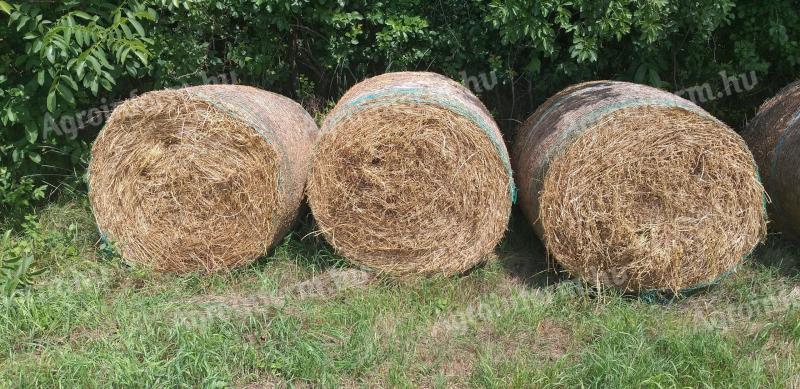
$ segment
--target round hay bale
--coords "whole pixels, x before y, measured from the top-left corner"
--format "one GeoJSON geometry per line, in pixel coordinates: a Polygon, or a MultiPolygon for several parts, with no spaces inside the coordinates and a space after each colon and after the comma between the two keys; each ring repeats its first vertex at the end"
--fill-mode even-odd
{"type": "Polygon", "coordinates": [[[112,241],[125,259],[157,270],[182,273],[198,270],[212,272],[251,263],[282,238],[295,221],[301,203],[314,141],[318,132],[315,122],[301,106],[285,97],[251,87],[230,85],[209,85],[153,92],[128,100],[116,108],[93,145],[89,170],[90,200],[100,232],[112,241]]]}
{"type": "Polygon", "coordinates": [[[774,224],[778,230],[795,239],[800,238],[800,167],[800,116],[800,80],[784,88],[775,96],[763,104],[743,135],[751,149],[760,168],[764,185],[771,200],[770,211],[774,224]]]}
{"type": "Polygon", "coordinates": [[[763,191],[752,156],[739,135],[696,105],[675,95],[646,86],[621,82],[599,81],[570,86],[547,101],[519,128],[513,155],[521,206],[551,254],[565,270],[589,283],[611,285],[630,291],[663,290],[677,291],[709,282],[732,270],[764,236],[766,227],[763,191]]]}
{"type": "Polygon", "coordinates": [[[326,118],[317,145],[307,192],[309,204],[322,233],[337,251],[352,262],[383,272],[401,276],[406,275],[439,273],[452,274],[468,270],[489,256],[505,232],[515,191],[507,152],[499,130],[488,111],[473,94],[456,82],[435,73],[402,72],[386,74],[363,81],[350,89],[326,118]]]}

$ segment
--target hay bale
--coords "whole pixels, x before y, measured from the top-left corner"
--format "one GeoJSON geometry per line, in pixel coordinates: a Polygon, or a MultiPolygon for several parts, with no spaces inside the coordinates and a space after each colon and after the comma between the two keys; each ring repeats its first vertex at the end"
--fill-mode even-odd
{"type": "Polygon", "coordinates": [[[508,154],[498,128],[481,102],[461,85],[441,75],[431,73],[403,72],[386,74],[363,81],[350,89],[326,118],[316,149],[307,191],[309,203],[321,232],[336,250],[352,262],[383,272],[398,275],[463,272],[489,256],[506,230],[514,191],[508,154]]]}
{"type": "Polygon", "coordinates": [[[116,108],[94,144],[89,168],[90,200],[100,231],[113,241],[125,259],[157,270],[181,273],[198,270],[210,272],[251,263],[282,237],[295,221],[301,202],[313,145],[318,130],[313,120],[300,105],[282,96],[247,86],[211,85],[151,92],[125,102],[116,108]]]}
{"type": "Polygon", "coordinates": [[[666,289],[676,291],[715,280],[738,264],[762,238],[765,232],[763,193],[752,156],[741,138],[728,127],[694,104],[675,95],[642,85],[621,82],[599,81],[572,86],[552,97],[520,127],[512,155],[519,189],[521,206],[551,254],[566,271],[594,284],[609,284],[631,291],[666,289]]]}
{"type": "Polygon", "coordinates": [[[775,96],[763,104],[743,135],[751,149],[760,168],[762,180],[771,200],[770,213],[776,228],[794,239],[800,239],[800,168],[800,97],[800,80],[784,88],[775,96]]]}

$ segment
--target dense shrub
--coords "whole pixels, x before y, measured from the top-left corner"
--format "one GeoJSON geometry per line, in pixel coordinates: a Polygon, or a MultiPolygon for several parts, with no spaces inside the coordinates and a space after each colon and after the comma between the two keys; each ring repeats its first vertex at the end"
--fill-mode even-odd
{"type": "MultiPolygon", "coordinates": [[[[0,12],[6,20],[0,26],[0,122],[3,126],[0,135],[0,207],[7,212],[13,212],[30,206],[30,200],[44,197],[43,183],[52,183],[54,187],[71,177],[79,176],[87,156],[87,136],[77,137],[78,127],[86,127],[93,119],[86,116],[82,109],[94,105],[105,96],[116,94],[130,87],[121,81],[145,75],[151,70],[148,61],[152,40],[147,39],[142,22],[155,20],[155,12],[140,4],[125,4],[116,6],[109,2],[27,3],[12,5],[0,0],[0,12]]],[[[89,114],[99,115],[96,111],[89,114]]]]}
{"type": "Polygon", "coordinates": [[[32,199],[43,197],[50,191],[42,186],[80,189],[89,145],[114,101],[151,89],[220,80],[218,74],[300,99],[311,111],[321,111],[354,82],[372,74],[405,69],[439,71],[457,79],[466,78],[490,107],[509,136],[518,122],[553,92],[575,81],[604,78],[632,80],[695,96],[699,103],[738,129],[766,96],[800,75],[800,9],[794,0],[445,0],[397,0],[378,2],[363,0],[131,0],[120,2],[101,0],[69,0],[64,2],[15,4],[0,0],[0,206],[5,212],[28,209],[32,199]],[[748,79],[737,89],[725,81],[743,75],[748,79]]]}

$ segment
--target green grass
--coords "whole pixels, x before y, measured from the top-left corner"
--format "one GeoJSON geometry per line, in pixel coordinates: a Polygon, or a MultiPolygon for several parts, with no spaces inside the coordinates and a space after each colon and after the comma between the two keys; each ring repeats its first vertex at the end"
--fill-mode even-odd
{"type": "Polygon", "coordinates": [[[267,259],[229,274],[177,276],[156,274],[126,265],[117,257],[98,254],[96,232],[84,199],[57,204],[38,212],[41,237],[36,259],[48,269],[25,294],[0,306],[0,387],[33,386],[93,387],[100,386],[166,387],[192,386],[215,387],[311,386],[332,387],[636,387],[789,387],[800,385],[800,313],[797,307],[798,294],[788,294],[800,286],[798,250],[774,236],[741,270],[718,285],[667,305],[652,304],[608,291],[597,297],[583,291],[577,284],[547,271],[543,249],[517,214],[510,233],[498,252],[499,260],[458,277],[398,281],[351,269],[318,238],[306,235],[308,228],[287,238],[267,259]]]}

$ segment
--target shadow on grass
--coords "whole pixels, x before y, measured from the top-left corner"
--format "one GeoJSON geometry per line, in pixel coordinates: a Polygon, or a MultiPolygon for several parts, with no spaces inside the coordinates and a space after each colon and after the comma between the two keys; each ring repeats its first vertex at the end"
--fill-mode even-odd
{"type": "Polygon", "coordinates": [[[346,260],[335,253],[333,248],[317,233],[318,229],[308,207],[304,205],[297,225],[265,256],[261,258],[253,265],[255,269],[261,270],[270,263],[274,261],[291,261],[302,267],[318,272],[322,272],[331,268],[339,268],[348,266],[346,260]]]}
{"type": "Polygon", "coordinates": [[[501,265],[509,276],[531,288],[541,288],[552,285],[567,279],[566,275],[560,274],[552,263],[552,259],[548,259],[545,247],[535,233],[531,225],[517,206],[513,208],[508,232],[497,251],[501,265]]]}
{"type": "MultiPolygon", "coordinates": [[[[516,206],[511,217],[509,231],[497,251],[502,266],[509,276],[530,288],[541,288],[565,282],[574,284],[575,288],[591,298],[602,296],[618,296],[627,300],[638,300],[646,303],[667,305],[691,296],[703,294],[717,287],[718,282],[683,290],[677,293],[667,290],[659,290],[636,292],[625,292],[612,288],[596,287],[572,278],[555,263],[553,258],[548,258],[546,249],[523,213],[516,206]]],[[[773,244],[761,247],[752,257],[768,260],[771,266],[777,266],[784,270],[780,274],[794,276],[800,273],[798,266],[798,258],[800,258],[800,250],[779,239],[772,239],[773,244]]]]}
{"type": "Polygon", "coordinates": [[[750,260],[768,267],[775,269],[779,274],[790,277],[795,277],[800,276],[800,245],[779,233],[770,233],[766,242],[758,247],[753,253],[750,260]]]}
{"type": "MultiPolygon", "coordinates": [[[[515,207],[513,211],[508,232],[496,251],[501,266],[509,277],[531,288],[540,288],[560,282],[568,277],[556,272],[552,264],[548,265],[548,259],[543,245],[522,213],[515,207]]],[[[315,272],[320,272],[333,268],[351,267],[346,260],[334,252],[333,248],[319,234],[313,217],[306,207],[297,226],[266,256],[259,259],[250,269],[262,270],[274,261],[290,261],[315,272]]],[[[478,266],[460,275],[466,275],[482,267],[478,266]]]]}

